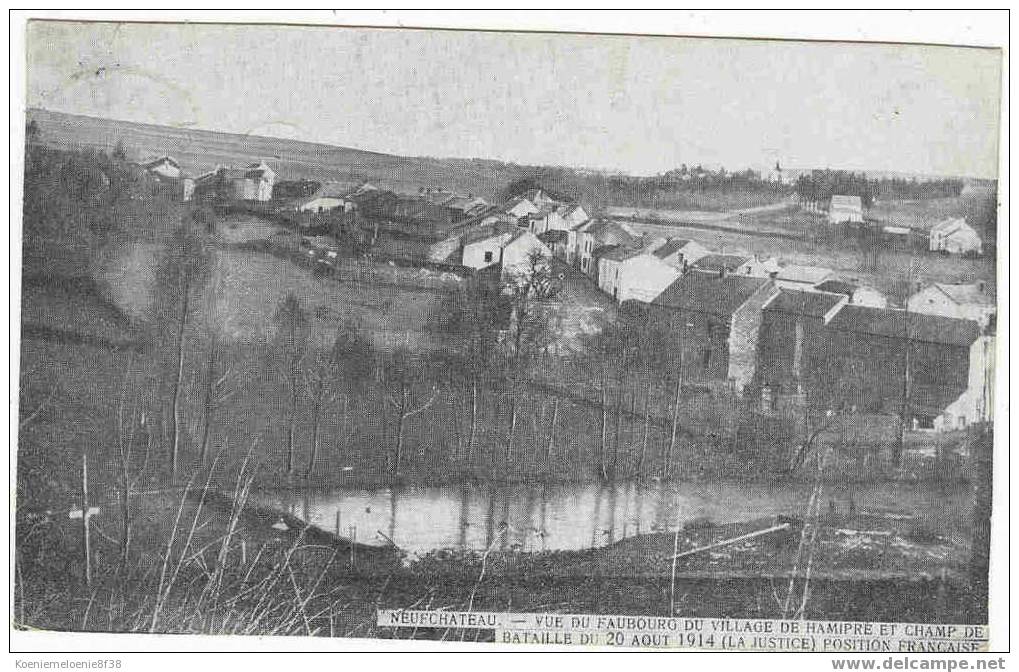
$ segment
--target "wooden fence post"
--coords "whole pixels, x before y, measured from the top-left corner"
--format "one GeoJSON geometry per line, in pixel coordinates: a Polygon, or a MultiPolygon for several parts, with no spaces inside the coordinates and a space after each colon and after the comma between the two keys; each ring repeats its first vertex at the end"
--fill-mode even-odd
{"type": "Polygon", "coordinates": [[[82,458],[81,485],[82,507],[82,515],[84,570],[85,583],[87,587],[91,587],[91,559],[90,536],[90,523],[88,489],[87,452],[83,447],[82,458]]]}

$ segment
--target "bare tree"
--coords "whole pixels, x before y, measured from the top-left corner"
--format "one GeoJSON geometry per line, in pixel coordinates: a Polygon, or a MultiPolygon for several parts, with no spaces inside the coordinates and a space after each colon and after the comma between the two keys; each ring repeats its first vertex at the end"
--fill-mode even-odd
{"type": "Polygon", "coordinates": [[[205,326],[208,338],[207,354],[204,375],[204,385],[202,407],[202,425],[200,455],[200,465],[206,465],[211,438],[211,431],[215,421],[215,413],[218,406],[233,394],[225,389],[232,372],[228,369],[221,371],[221,345],[220,340],[221,322],[225,313],[229,310],[228,298],[223,292],[218,260],[216,260],[215,268],[207,295],[205,313],[205,326]]]}
{"type": "Polygon", "coordinates": [[[502,294],[508,298],[509,323],[506,358],[503,362],[510,400],[510,419],[503,459],[508,464],[512,457],[519,413],[520,398],[529,370],[539,357],[547,353],[551,345],[559,336],[555,305],[562,291],[560,278],[555,272],[549,259],[539,251],[533,251],[522,266],[509,274],[504,283],[502,294]]]}
{"type": "Polygon", "coordinates": [[[638,477],[643,476],[644,466],[650,433],[651,417],[650,407],[652,392],[652,379],[651,372],[649,367],[645,367],[645,374],[646,386],[644,404],[644,414],[643,427],[640,451],[638,457],[636,472],[638,477]]]}
{"type": "Polygon", "coordinates": [[[183,413],[182,408],[182,388],[184,380],[186,343],[194,299],[208,280],[211,255],[211,247],[194,221],[185,221],[175,231],[166,245],[157,272],[157,299],[154,304],[157,320],[158,338],[163,339],[172,333],[172,340],[166,344],[162,351],[172,353],[172,361],[168,364],[170,395],[169,473],[171,480],[176,481],[179,469],[179,457],[182,446],[183,413]]]}
{"type": "Polygon", "coordinates": [[[558,419],[560,400],[559,395],[554,398],[553,411],[548,434],[548,439],[544,459],[544,466],[547,471],[550,467],[554,445],[556,426],[558,419]]]}
{"type": "Polygon", "coordinates": [[[562,291],[561,281],[552,266],[552,262],[539,251],[530,253],[523,267],[512,273],[504,285],[504,293],[509,297],[511,318],[511,355],[518,364],[546,352],[559,335],[556,322],[555,304],[562,291]]]}
{"type": "Polygon", "coordinates": [[[304,475],[305,479],[309,479],[314,470],[319,453],[320,423],[323,405],[333,403],[337,396],[335,391],[329,386],[336,377],[333,357],[319,353],[313,358],[304,376],[311,407],[311,423],[312,427],[311,442],[311,450],[304,475]]]}
{"type": "Polygon", "coordinates": [[[289,477],[293,474],[296,431],[296,423],[301,394],[302,365],[307,353],[308,325],[308,317],[298,297],[292,292],[288,292],[280,301],[273,318],[276,326],[275,353],[276,361],[284,376],[287,385],[289,401],[286,418],[287,428],[285,470],[289,477]]]}
{"type": "MultiPolygon", "coordinates": [[[[348,419],[355,417],[350,413],[374,374],[373,365],[375,356],[369,341],[364,335],[363,330],[356,322],[348,321],[343,323],[337,333],[332,347],[330,369],[335,376],[334,393],[333,401],[338,401],[341,424],[345,426],[348,419]]],[[[338,452],[342,448],[341,443],[346,440],[342,434],[337,446],[338,452]]]]}
{"type": "Polygon", "coordinates": [[[121,520],[120,559],[121,569],[127,566],[131,543],[131,529],[132,515],[130,505],[131,493],[146,472],[153,441],[147,424],[144,403],[132,381],[132,363],[129,360],[117,410],[117,466],[118,496],[121,520]],[[139,465],[135,450],[137,433],[140,428],[146,428],[145,450],[139,465]],[[130,410],[125,418],[125,407],[130,401],[130,410]]]}
{"type": "Polygon", "coordinates": [[[684,348],[685,343],[681,340],[679,349],[679,359],[676,367],[673,373],[675,389],[673,403],[670,438],[668,448],[666,453],[664,473],[665,477],[671,476],[673,467],[674,454],[679,424],[679,411],[684,378],[684,367],[685,363],[684,348]]]}
{"type": "Polygon", "coordinates": [[[437,386],[433,384],[426,390],[422,390],[427,386],[422,384],[427,378],[423,369],[423,364],[406,350],[401,348],[385,358],[380,377],[385,387],[384,395],[387,403],[396,413],[396,429],[390,469],[393,479],[398,478],[402,461],[404,438],[407,420],[425,411],[434,401],[438,392],[437,386]]]}

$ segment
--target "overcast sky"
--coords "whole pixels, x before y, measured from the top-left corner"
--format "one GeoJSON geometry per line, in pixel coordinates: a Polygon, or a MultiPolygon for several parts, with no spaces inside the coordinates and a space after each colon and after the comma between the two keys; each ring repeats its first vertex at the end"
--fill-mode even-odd
{"type": "Polygon", "coordinates": [[[1000,53],[990,50],[940,47],[674,38],[291,27],[49,23],[32,22],[28,37],[28,105],[54,110],[142,122],[287,137],[404,155],[495,158],[523,163],[583,166],[649,174],[688,164],[764,167],[779,159],[786,168],[824,167],[992,177],[996,174],[1000,53]]]}

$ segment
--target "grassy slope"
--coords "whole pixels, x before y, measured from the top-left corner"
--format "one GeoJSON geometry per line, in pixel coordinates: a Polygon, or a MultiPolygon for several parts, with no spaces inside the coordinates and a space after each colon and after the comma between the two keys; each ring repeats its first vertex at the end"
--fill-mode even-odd
{"type": "MultiPolygon", "coordinates": [[[[218,166],[241,166],[265,159],[276,169],[279,179],[353,180],[365,178],[378,186],[405,193],[416,192],[418,188],[439,186],[462,193],[470,193],[498,201],[508,183],[515,179],[551,171],[573,186],[581,201],[591,208],[607,205],[633,206],[632,196],[624,193],[608,194],[605,175],[583,173],[566,168],[520,165],[493,160],[396,156],[351,148],[294,140],[235,134],[188,128],[177,128],[90,117],[34,109],[28,111],[28,117],[38,122],[44,143],[63,148],[89,146],[110,150],[120,141],[131,156],[140,160],[168,154],[179,160],[187,173],[199,174],[218,166]]],[[[781,200],[782,196],[734,191],[707,191],[692,190],[659,197],[655,207],[716,211],[767,205],[781,200]]]]}
{"type": "Polygon", "coordinates": [[[220,165],[229,166],[245,165],[263,159],[269,161],[277,171],[279,179],[305,178],[323,180],[367,179],[378,186],[400,191],[415,191],[422,186],[439,186],[492,198],[511,180],[524,172],[524,167],[509,168],[493,162],[404,157],[301,141],[224,133],[195,129],[184,129],[66,114],[34,109],[27,115],[39,124],[43,141],[57,147],[91,146],[111,150],[119,140],[138,160],[168,154],[180,161],[188,173],[199,174],[220,165]]]}

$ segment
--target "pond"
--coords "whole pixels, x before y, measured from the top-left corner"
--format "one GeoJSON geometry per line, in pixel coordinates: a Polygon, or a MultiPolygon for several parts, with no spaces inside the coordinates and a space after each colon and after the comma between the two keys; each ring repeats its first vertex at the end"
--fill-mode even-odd
{"type": "MultiPolygon", "coordinates": [[[[276,507],[324,529],[366,544],[386,544],[389,538],[401,548],[417,554],[439,549],[545,551],[598,548],[635,535],[674,530],[696,520],[709,520],[715,524],[749,521],[778,514],[804,516],[812,487],[808,484],[790,483],[768,485],[727,482],[701,483],[677,482],[573,483],[569,484],[470,484],[435,487],[404,487],[369,490],[357,489],[265,491],[253,495],[258,503],[276,507]]],[[[964,539],[971,511],[971,494],[966,487],[892,482],[879,484],[824,488],[823,510],[834,509],[844,513],[851,506],[858,512],[913,520],[945,536],[964,539]]]]}

